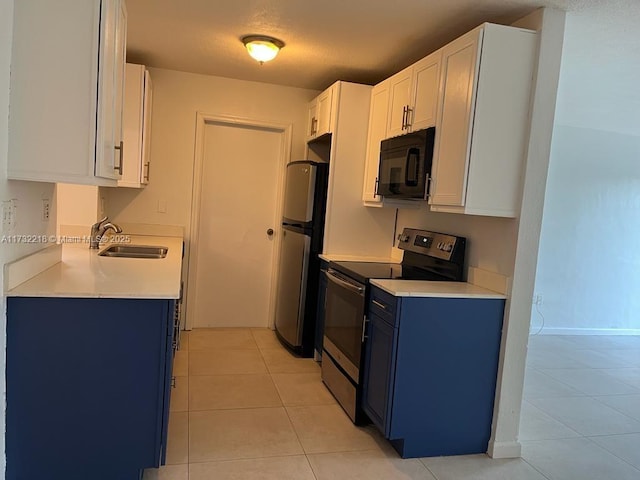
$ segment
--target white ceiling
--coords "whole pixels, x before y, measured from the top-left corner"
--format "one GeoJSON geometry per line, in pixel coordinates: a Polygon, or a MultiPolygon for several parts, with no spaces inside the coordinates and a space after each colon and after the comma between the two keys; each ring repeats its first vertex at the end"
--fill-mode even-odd
{"type": "Polygon", "coordinates": [[[595,0],[288,0],[126,0],[129,17],[127,61],[168,69],[321,90],[338,79],[373,84],[419,59],[483,22],[509,23],[543,5],[569,10],[600,2],[595,0]],[[250,34],[270,35],[282,40],[287,44],[275,60],[262,66],[248,56],[240,38],[250,34]]]}

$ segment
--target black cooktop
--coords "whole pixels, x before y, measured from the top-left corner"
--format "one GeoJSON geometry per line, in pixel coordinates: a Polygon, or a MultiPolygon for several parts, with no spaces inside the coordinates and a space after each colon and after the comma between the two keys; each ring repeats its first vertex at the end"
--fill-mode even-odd
{"type": "Polygon", "coordinates": [[[370,262],[338,261],[331,261],[330,267],[362,283],[367,283],[371,279],[395,279],[418,280],[430,280],[434,281],[447,280],[440,275],[419,268],[401,264],[370,262]]]}

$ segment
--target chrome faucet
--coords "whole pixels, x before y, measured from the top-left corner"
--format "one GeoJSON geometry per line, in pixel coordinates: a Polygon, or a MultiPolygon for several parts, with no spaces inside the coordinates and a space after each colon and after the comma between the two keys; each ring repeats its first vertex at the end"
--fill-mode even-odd
{"type": "Polygon", "coordinates": [[[122,229],[118,225],[113,223],[108,220],[108,217],[105,217],[91,226],[90,244],[89,249],[98,249],[101,240],[105,233],[109,230],[113,230],[116,234],[122,232],[122,229]]]}

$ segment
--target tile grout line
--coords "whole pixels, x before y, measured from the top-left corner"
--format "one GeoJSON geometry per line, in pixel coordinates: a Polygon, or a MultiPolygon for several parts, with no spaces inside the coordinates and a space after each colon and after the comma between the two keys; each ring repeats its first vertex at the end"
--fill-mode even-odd
{"type": "MultiPolygon", "coordinates": [[[[596,442],[590,437],[585,436],[584,438],[591,442],[592,444],[606,452],[609,453],[631,467],[640,472],[640,468],[626,460],[604,446],[599,444],[596,442]]],[[[630,435],[634,435],[632,432],[630,435]]],[[[605,436],[603,435],[598,435],[601,436],[605,436]]]]}

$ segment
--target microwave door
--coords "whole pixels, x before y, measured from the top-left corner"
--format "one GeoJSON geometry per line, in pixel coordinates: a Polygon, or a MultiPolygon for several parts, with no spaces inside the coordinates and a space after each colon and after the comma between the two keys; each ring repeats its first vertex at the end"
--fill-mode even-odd
{"type": "Polygon", "coordinates": [[[405,177],[404,182],[406,187],[416,187],[419,185],[420,171],[420,152],[418,148],[409,148],[407,152],[405,166],[405,177]]]}

